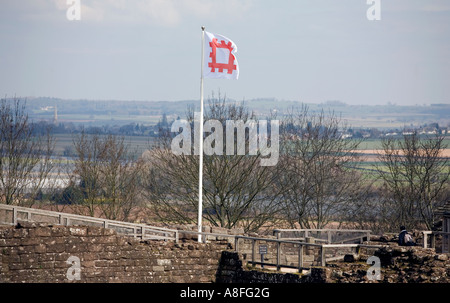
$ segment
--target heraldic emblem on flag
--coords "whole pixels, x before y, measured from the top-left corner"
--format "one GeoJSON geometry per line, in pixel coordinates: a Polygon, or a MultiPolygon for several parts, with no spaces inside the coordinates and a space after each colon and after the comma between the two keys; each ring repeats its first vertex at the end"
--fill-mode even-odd
{"type": "Polygon", "coordinates": [[[239,73],[239,66],[235,54],[237,51],[237,47],[233,41],[221,35],[209,33],[205,31],[206,37],[205,41],[204,72],[204,78],[227,79],[238,79],[239,73]]]}

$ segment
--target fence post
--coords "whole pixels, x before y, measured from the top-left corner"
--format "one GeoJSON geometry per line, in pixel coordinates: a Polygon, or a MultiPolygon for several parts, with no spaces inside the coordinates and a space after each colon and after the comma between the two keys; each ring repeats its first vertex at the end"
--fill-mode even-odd
{"type": "Polygon", "coordinates": [[[143,225],[141,225],[141,239],[144,240],[145,236],[145,226],[143,225]]]}
{"type": "MultiPolygon", "coordinates": [[[[306,237],[305,240],[306,243],[309,243],[314,244],[315,242],[315,238],[311,237],[306,237]]],[[[314,254],[314,248],[310,248],[312,247],[311,246],[307,247],[306,254],[309,255],[314,254]]]]}
{"type": "Polygon", "coordinates": [[[325,258],[325,254],[324,247],[322,244],[320,247],[320,257],[321,263],[320,263],[322,267],[326,266],[325,258]]]}
{"type": "Polygon", "coordinates": [[[252,239],[252,266],[255,266],[255,250],[256,240],[254,239],[252,239]]]}
{"type": "Polygon", "coordinates": [[[423,232],[423,246],[424,248],[428,248],[428,234],[425,232],[423,232]]]}
{"type": "Polygon", "coordinates": [[[16,225],[17,223],[17,211],[16,207],[13,207],[13,224],[16,225]]]}
{"type": "Polygon", "coordinates": [[[327,244],[331,244],[331,231],[329,230],[327,230],[327,244]]]}
{"type": "Polygon", "coordinates": [[[273,230],[273,235],[276,236],[277,239],[281,237],[280,236],[279,234],[282,232],[280,230],[276,229],[273,230]]]}
{"type": "Polygon", "coordinates": [[[281,270],[280,269],[280,263],[281,247],[281,242],[279,241],[277,241],[277,261],[276,263],[277,271],[281,270]]]}
{"type": "Polygon", "coordinates": [[[238,252],[238,244],[239,238],[237,235],[235,238],[235,251],[238,252]]]}
{"type": "Polygon", "coordinates": [[[298,268],[300,274],[302,272],[303,264],[303,245],[300,244],[299,246],[298,259],[298,268]]]}
{"type": "MultiPolygon", "coordinates": [[[[281,253],[281,242],[279,241],[277,241],[277,263],[276,261],[277,271],[281,270],[280,269],[280,265],[281,253]]],[[[278,233],[277,235],[277,239],[280,240],[281,236],[281,233],[278,233]]]]}

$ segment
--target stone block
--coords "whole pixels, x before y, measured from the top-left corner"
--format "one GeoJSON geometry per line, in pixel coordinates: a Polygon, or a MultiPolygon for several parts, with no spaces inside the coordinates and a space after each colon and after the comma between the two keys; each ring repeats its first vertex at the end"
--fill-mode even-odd
{"type": "Polygon", "coordinates": [[[108,228],[102,228],[103,235],[117,235],[117,233],[114,229],[108,228]]]}
{"type": "Polygon", "coordinates": [[[87,235],[90,236],[99,236],[103,235],[103,229],[105,228],[93,226],[89,226],[87,229],[87,235]]]}
{"type": "Polygon", "coordinates": [[[71,235],[82,236],[87,236],[87,227],[70,227],[69,230],[71,234],[71,235]]]}
{"type": "Polygon", "coordinates": [[[50,227],[39,227],[35,229],[31,229],[30,232],[31,233],[33,237],[48,237],[52,236],[52,228],[50,227]]]}
{"type": "Polygon", "coordinates": [[[69,253],[73,253],[74,254],[83,252],[87,251],[88,247],[88,244],[86,243],[76,244],[78,243],[70,244],[72,243],[68,243],[65,245],[65,249],[64,251],[69,253]]]}
{"type": "Polygon", "coordinates": [[[56,226],[51,229],[51,236],[54,237],[58,237],[69,236],[70,234],[67,228],[68,227],[62,226],[56,226]]]}
{"type": "Polygon", "coordinates": [[[164,270],[164,266],[162,266],[156,265],[158,266],[153,266],[152,269],[154,272],[163,272],[164,270]]]}
{"type": "Polygon", "coordinates": [[[117,245],[109,244],[111,245],[104,245],[104,251],[111,252],[115,252],[120,251],[120,250],[117,245]]]}
{"type": "Polygon", "coordinates": [[[443,261],[447,261],[449,258],[447,254],[437,254],[436,256],[435,254],[435,259],[438,260],[443,261]]]}
{"type": "Polygon", "coordinates": [[[46,253],[47,251],[46,247],[45,245],[41,243],[42,244],[38,244],[34,246],[34,252],[40,254],[46,253]]]}
{"type": "Polygon", "coordinates": [[[157,260],[157,265],[162,266],[167,266],[172,265],[172,261],[169,259],[157,259],[156,262],[157,260]]]}
{"type": "MultiPolygon", "coordinates": [[[[147,266],[149,262],[147,261],[149,260],[143,259],[141,260],[134,260],[133,265],[139,268],[142,268],[147,266]]],[[[120,261],[119,264],[122,264],[120,261]]],[[[160,265],[159,263],[158,265],[160,265]]]]}
{"type": "Polygon", "coordinates": [[[27,237],[25,238],[20,241],[20,245],[28,246],[29,245],[35,245],[39,243],[40,243],[40,241],[39,237],[27,237]]]}
{"type": "Polygon", "coordinates": [[[170,282],[173,283],[184,283],[186,282],[184,277],[182,276],[173,276],[170,278],[170,282]]]}
{"type": "Polygon", "coordinates": [[[48,253],[61,253],[65,251],[65,245],[58,244],[54,243],[56,244],[51,244],[47,245],[46,249],[48,253]]]}
{"type": "Polygon", "coordinates": [[[97,244],[90,244],[92,245],[88,245],[88,249],[86,249],[90,252],[99,252],[103,251],[103,245],[97,244]]]}
{"type": "Polygon", "coordinates": [[[98,243],[107,244],[111,244],[116,243],[116,238],[117,240],[116,236],[112,235],[113,236],[104,236],[98,237],[98,241],[97,241],[98,243]]]}
{"type": "Polygon", "coordinates": [[[189,257],[194,258],[198,258],[202,257],[203,252],[199,250],[196,250],[189,252],[189,257]]]}

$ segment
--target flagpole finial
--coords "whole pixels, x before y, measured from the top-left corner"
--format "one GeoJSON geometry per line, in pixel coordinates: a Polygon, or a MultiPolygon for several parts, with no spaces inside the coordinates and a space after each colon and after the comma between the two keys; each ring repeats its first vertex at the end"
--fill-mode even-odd
{"type": "Polygon", "coordinates": [[[203,32],[205,30],[205,26],[203,26],[201,28],[203,32]]]}

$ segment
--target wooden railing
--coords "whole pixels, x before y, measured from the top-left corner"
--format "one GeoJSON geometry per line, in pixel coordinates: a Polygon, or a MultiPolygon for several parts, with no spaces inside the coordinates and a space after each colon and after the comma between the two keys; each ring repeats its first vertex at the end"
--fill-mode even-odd
{"type": "MultiPolygon", "coordinates": [[[[318,249],[318,259],[314,262],[319,266],[325,266],[327,261],[332,259],[326,259],[326,250],[333,248],[353,248],[358,252],[360,248],[364,247],[369,248],[379,248],[383,246],[356,244],[330,244],[331,237],[329,236],[331,232],[352,232],[352,230],[335,230],[330,229],[320,230],[316,230],[327,234],[328,239],[314,239],[312,243],[300,238],[291,239],[281,238],[280,229],[276,234],[278,238],[262,237],[252,237],[241,235],[214,233],[172,229],[146,225],[91,217],[52,211],[30,208],[0,204],[0,224],[16,225],[20,221],[42,222],[67,226],[76,225],[81,225],[96,226],[114,229],[118,233],[143,239],[160,240],[166,241],[171,240],[178,242],[180,233],[202,235],[203,243],[212,237],[232,238],[231,243],[234,241],[234,248],[236,252],[242,252],[239,241],[251,240],[251,257],[249,263],[253,265],[274,265],[278,271],[281,267],[292,268],[297,268],[300,272],[307,268],[304,261],[305,249],[318,249]],[[256,260],[258,253],[256,250],[256,244],[258,241],[265,242],[271,242],[276,244],[276,258],[274,263],[260,262],[256,260]],[[282,245],[292,245],[297,248],[298,261],[297,266],[282,264],[281,260],[282,252],[282,245]],[[318,244],[316,240],[323,242],[318,244]]],[[[371,231],[353,230],[355,232],[364,232],[368,238],[371,231]]]]}
{"type": "Polygon", "coordinates": [[[443,236],[442,251],[444,253],[449,253],[450,251],[450,232],[430,231],[422,231],[423,237],[423,247],[426,248],[431,248],[435,249],[436,247],[436,236],[441,235],[443,236]],[[430,247],[428,247],[428,237],[430,237],[430,247]]]}
{"type": "Polygon", "coordinates": [[[0,224],[16,225],[20,221],[40,222],[54,224],[69,226],[74,225],[79,225],[96,226],[113,229],[119,234],[123,234],[147,240],[171,240],[178,242],[179,238],[178,234],[178,230],[141,224],[105,219],[92,217],[45,210],[0,204],[0,224]]]}

